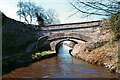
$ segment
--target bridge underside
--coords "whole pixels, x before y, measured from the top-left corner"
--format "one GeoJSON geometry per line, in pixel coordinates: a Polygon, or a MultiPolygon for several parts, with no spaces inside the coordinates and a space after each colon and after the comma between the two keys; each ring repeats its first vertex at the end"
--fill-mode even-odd
{"type": "Polygon", "coordinates": [[[75,44],[83,42],[87,42],[93,39],[90,38],[79,34],[71,33],[67,34],[61,33],[58,34],[51,35],[49,36],[45,36],[38,39],[38,48],[39,50],[45,48],[43,49],[47,48],[45,49],[50,49],[57,52],[58,51],[56,51],[58,47],[57,46],[58,44],[64,41],[71,41],[77,43],[75,44]]]}
{"type": "Polygon", "coordinates": [[[51,50],[58,52],[58,50],[61,44],[60,43],[64,41],[71,41],[75,43],[76,44],[80,43],[84,43],[84,41],[75,39],[69,38],[65,38],[63,39],[59,39],[55,41],[52,41],[50,44],[51,50]]]}

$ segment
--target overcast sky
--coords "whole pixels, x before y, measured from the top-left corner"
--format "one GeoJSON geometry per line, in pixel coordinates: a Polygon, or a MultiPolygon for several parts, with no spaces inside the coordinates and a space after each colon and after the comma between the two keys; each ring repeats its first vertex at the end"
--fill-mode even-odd
{"type": "MultiPolygon", "coordinates": [[[[39,7],[39,5],[43,7],[45,10],[50,9],[56,9],[54,10],[58,13],[60,21],[62,22],[60,23],[71,23],[80,22],[89,21],[93,20],[91,21],[96,20],[100,20],[100,17],[88,18],[82,18],[78,16],[81,15],[80,13],[69,18],[67,17],[69,16],[73,13],[74,13],[73,9],[69,3],[68,4],[68,0],[30,0],[31,2],[35,2],[37,6],[38,5],[39,7]]],[[[7,16],[16,20],[19,20],[19,16],[16,15],[16,11],[18,10],[17,5],[17,4],[19,0],[0,0],[0,11],[1,11],[7,16]]],[[[23,1],[30,1],[28,0],[20,0],[23,1]]]]}

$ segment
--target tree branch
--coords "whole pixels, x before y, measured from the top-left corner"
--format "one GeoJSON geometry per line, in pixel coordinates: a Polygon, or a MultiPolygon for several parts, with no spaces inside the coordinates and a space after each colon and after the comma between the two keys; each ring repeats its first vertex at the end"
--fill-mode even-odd
{"type": "Polygon", "coordinates": [[[75,5],[70,2],[71,5],[76,9],[81,12],[87,14],[96,15],[107,16],[111,16],[106,14],[93,13],[85,11],[83,11],[75,6],[75,5]]]}

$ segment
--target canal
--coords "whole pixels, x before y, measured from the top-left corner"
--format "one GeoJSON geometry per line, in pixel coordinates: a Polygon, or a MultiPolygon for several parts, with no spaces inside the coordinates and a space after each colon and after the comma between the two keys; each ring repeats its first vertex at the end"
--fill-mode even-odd
{"type": "Polygon", "coordinates": [[[15,70],[7,74],[3,75],[3,78],[26,78],[24,79],[33,78],[116,78],[118,77],[117,74],[114,74],[108,71],[108,69],[107,69],[102,66],[98,66],[96,65],[90,64],[82,60],[72,57],[69,53],[69,51],[71,48],[65,45],[62,45],[60,49],[59,50],[58,56],[52,57],[47,59],[41,60],[30,65],[26,67],[22,67],[15,70]]]}

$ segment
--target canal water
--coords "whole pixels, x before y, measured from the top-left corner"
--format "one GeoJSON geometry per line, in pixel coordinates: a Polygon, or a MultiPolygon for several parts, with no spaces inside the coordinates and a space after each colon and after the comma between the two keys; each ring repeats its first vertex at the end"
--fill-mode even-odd
{"type": "Polygon", "coordinates": [[[69,53],[69,51],[71,48],[65,45],[62,45],[60,49],[59,50],[58,56],[53,57],[39,61],[32,64],[26,67],[22,67],[17,69],[13,71],[8,74],[3,75],[3,78],[26,78],[24,79],[33,78],[31,79],[36,78],[116,78],[118,77],[117,74],[114,74],[108,71],[109,70],[103,67],[104,66],[99,66],[91,64],[88,63],[82,60],[72,57],[69,53]]]}

